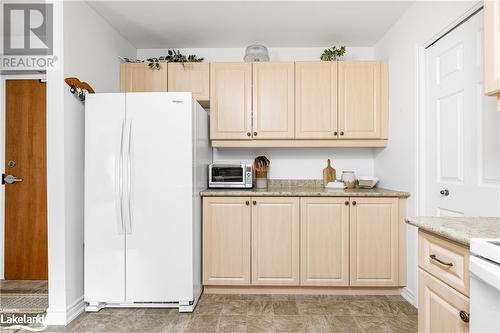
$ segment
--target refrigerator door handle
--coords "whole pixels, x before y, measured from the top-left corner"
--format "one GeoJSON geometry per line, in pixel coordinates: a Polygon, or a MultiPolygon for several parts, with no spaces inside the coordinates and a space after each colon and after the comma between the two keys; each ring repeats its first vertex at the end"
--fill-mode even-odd
{"type": "Polygon", "coordinates": [[[117,159],[115,159],[115,184],[116,202],[117,210],[118,234],[125,234],[124,214],[123,205],[124,204],[123,199],[123,150],[125,126],[125,122],[123,119],[121,127],[120,140],[119,155],[117,159]]]}
{"type": "Polygon", "coordinates": [[[132,139],[133,133],[133,122],[131,119],[130,123],[128,139],[127,170],[127,188],[128,218],[127,220],[128,224],[126,228],[126,233],[131,234],[132,232],[132,178],[133,174],[132,169],[132,155],[133,149],[132,151],[133,137],[132,139]]]}

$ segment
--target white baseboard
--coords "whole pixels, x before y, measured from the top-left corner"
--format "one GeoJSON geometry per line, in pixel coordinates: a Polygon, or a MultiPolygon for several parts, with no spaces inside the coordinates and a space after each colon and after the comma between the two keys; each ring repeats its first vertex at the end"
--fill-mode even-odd
{"type": "Polygon", "coordinates": [[[401,296],[404,298],[411,304],[416,308],[418,309],[418,304],[414,294],[413,291],[406,287],[402,289],[401,296]]]}
{"type": "Polygon", "coordinates": [[[85,308],[85,304],[83,296],[82,296],[71,304],[64,310],[55,310],[50,308],[47,310],[47,314],[45,320],[45,325],[63,326],[67,325],[79,315],[84,312],[85,308]]]}

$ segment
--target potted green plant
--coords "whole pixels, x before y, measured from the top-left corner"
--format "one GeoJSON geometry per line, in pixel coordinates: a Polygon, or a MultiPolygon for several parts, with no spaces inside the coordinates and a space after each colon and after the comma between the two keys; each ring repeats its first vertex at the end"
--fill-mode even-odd
{"type": "Polygon", "coordinates": [[[325,49],[320,58],[323,61],[334,61],[343,60],[343,58],[346,52],[346,47],[344,46],[340,46],[342,47],[338,48],[335,46],[331,47],[333,48],[329,48],[325,49]]]}

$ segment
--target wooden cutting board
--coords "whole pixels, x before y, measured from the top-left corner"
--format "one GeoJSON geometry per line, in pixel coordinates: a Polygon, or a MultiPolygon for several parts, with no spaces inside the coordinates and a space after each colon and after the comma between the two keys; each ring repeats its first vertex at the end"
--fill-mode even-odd
{"type": "Polygon", "coordinates": [[[336,171],[335,169],[331,167],[331,162],[329,158],[327,161],[327,167],[323,169],[323,182],[325,187],[329,182],[332,182],[336,180],[336,171]]]}

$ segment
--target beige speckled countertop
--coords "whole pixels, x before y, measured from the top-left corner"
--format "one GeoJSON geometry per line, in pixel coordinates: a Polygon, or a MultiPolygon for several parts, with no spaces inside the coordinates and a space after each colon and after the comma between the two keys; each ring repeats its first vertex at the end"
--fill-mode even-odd
{"type": "Polygon", "coordinates": [[[464,245],[469,246],[471,238],[500,238],[500,218],[488,217],[408,217],[406,222],[423,230],[446,238],[464,245]]]}
{"type": "Polygon", "coordinates": [[[308,197],[395,197],[406,198],[411,195],[406,192],[397,191],[380,188],[368,189],[361,189],[359,188],[347,190],[331,189],[325,189],[322,185],[321,181],[313,180],[274,180],[269,183],[268,189],[206,189],[199,194],[204,197],[229,196],[250,196],[255,197],[259,196],[308,197]]]}

